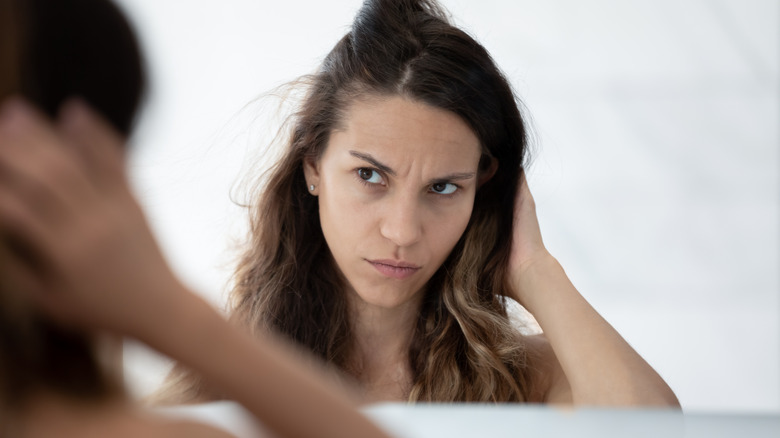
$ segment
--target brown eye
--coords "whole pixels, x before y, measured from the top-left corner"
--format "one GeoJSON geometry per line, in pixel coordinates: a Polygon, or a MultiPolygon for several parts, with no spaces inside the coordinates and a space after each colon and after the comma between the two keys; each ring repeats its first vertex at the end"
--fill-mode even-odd
{"type": "Polygon", "coordinates": [[[362,168],[358,170],[358,173],[361,178],[362,179],[366,180],[370,180],[371,177],[373,173],[373,171],[369,169],[362,168]]]}
{"type": "Polygon", "coordinates": [[[368,168],[358,168],[357,171],[359,177],[363,180],[369,183],[376,184],[382,184],[382,178],[380,174],[376,170],[368,168]]]}
{"type": "Polygon", "coordinates": [[[455,184],[447,183],[435,183],[431,185],[431,189],[434,193],[446,195],[454,193],[458,188],[455,184]]]}

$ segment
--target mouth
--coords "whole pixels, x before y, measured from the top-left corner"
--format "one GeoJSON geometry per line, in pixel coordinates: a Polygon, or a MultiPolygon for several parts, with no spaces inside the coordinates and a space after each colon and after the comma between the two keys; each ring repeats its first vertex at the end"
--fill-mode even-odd
{"type": "Polygon", "coordinates": [[[417,272],[421,267],[412,263],[396,260],[367,260],[375,269],[385,276],[396,279],[405,279],[417,272]]]}

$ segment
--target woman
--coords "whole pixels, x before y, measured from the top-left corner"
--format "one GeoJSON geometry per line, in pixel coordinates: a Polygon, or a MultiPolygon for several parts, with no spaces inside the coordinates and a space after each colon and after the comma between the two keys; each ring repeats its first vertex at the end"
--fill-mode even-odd
{"type": "Polygon", "coordinates": [[[144,79],[141,59],[133,33],[119,10],[107,0],[0,0],[0,163],[0,437],[98,436],[227,437],[227,433],[202,424],[161,420],[138,408],[125,394],[119,376],[98,340],[108,334],[133,336],[199,372],[209,383],[240,402],[278,436],[386,436],[353,409],[350,402],[329,384],[319,370],[300,367],[287,347],[268,337],[252,339],[237,330],[182,285],[168,269],[129,190],[123,167],[123,148],[142,94],[144,79]],[[309,421],[297,421],[302,413],[309,421]]]}
{"type": "MultiPolygon", "coordinates": [[[[281,333],[336,367],[359,388],[363,400],[538,402],[623,406],[628,405],[679,406],[675,395],[658,375],[580,295],[542,242],[532,197],[522,173],[526,155],[526,126],[510,86],[483,47],[453,25],[435,2],[422,0],[367,0],[357,15],[350,31],[334,47],[310,81],[310,89],[293,121],[292,134],[282,159],[270,171],[253,206],[250,243],[238,269],[231,304],[231,320],[257,336],[269,331],[281,333]],[[519,302],[535,316],[545,334],[523,337],[510,322],[506,311],[507,299],[519,302]]],[[[216,398],[183,369],[175,369],[160,399],[173,403],[216,398]]]]}
{"type": "MultiPolygon", "coordinates": [[[[170,436],[227,437],[226,433],[199,424],[165,421],[151,417],[136,409],[129,402],[121,383],[121,371],[117,367],[110,340],[61,326],[43,315],[18,293],[17,274],[8,269],[14,264],[13,253],[23,246],[11,233],[3,233],[3,244],[0,248],[0,264],[3,268],[0,283],[0,435],[4,437],[67,436],[86,436],[97,433],[125,436],[170,436]]],[[[140,102],[145,82],[140,54],[132,30],[114,5],[106,1],[55,2],[2,0],[0,4],[1,61],[0,97],[4,98],[12,93],[24,95],[50,116],[54,116],[67,96],[77,94],[88,100],[99,109],[110,125],[126,136],[140,102]],[[123,87],[106,80],[109,76],[123,87]],[[94,44],[98,37],[104,44],[94,44]]],[[[16,181],[7,167],[3,166],[3,182],[16,181]]],[[[14,146],[4,134],[0,146],[5,150],[14,146]]],[[[9,113],[5,105],[3,131],[7,131],[9,113]]],[[[73,114],[73,105],[64,114],[73,114]]]]}

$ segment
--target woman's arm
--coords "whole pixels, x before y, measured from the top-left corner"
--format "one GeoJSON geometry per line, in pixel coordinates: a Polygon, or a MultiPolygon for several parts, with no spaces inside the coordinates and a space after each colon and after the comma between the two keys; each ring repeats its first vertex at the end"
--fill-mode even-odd
{"type": "Polygon", "coordinates": [[[533,314],[541,327],[549,347],[544,340],[540,343],[544,365],[549,376],[547,401],[588,405],[615,406],[647,405],[679,407],[679,402],[667,384],[595,310],[574,287],[559,263],[544,247],[539,229],[533,198],[524,177],[516,204],[512,255],[510,259],[510,281],[514,288],[514,298],[533,314]]]}
{"type": "Polygon", "coordinates": [[[271,339],[254,339],[234,328],[206,303],[186,289],[170,271],[127,184],[123,168],[122,141],[104,121],[81,103],[68,106],[56,127],[23,102],[15,101],[0,107],[0,243],[5,251],[0,276],[17,291],[21,290],[60,323],[88,331],[103,330],[135,337],[191,368],[230,397],[241,403],[279,436],[378,437],[387,436],[359,413],[337,387],[328,385],[325,375],[303,366],[284,345],[271,339]]]}
{"type": "Polygon", "coordinates": [[[262,421],[265,426],[282,436],[375,437],[385,436],[379,429],[359,414],[340,388],[330,384],[324,372],[301,365],[300,357],[292,352],[288,346],[270,337],[254,338],[236,329],[204,301],[179,286],[182,296],[187,296],[170,309],[159,308],[155,310],[161,315],[153,319],[159,324],[145,326],[137,338],[191,368],[226,395],[239,402],[262,421]]]}

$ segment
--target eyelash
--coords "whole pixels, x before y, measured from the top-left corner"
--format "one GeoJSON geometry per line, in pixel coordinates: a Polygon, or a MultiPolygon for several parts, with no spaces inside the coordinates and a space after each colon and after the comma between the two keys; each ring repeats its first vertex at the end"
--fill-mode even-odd
{"type": "Polygon", "coordinates": [[[384,181],[384,175],[383,177],[382,172],[377,169],[365,167],[361,167],[354,170],[354,172],[359,182],[365,185],[370,187],[374,187],[377,185],[381,185],[383,184],[369,182],[361,177],[361,171],[369,171],[379,175],[384,181]]]}
{"type": "Polygon", "coordinates": [[[431,190],[431,191],[437,195],[445,197],[450,197],[454,196],[459,193],[459,192],[461,188],[462,187],[457,184],[451,183],[452,182],[440,181],[442,182],[437,182],[431,185],[443,184],[446,186],[447,185],[452,185],[456,188],[455,189],[452,193],[442,193],[431,190]]]}
{"type": "MultiPolygon", "coordinates": [[[[362,167],[354,169],[354,174],[356,178],[359,182],[365,186],[370,188],[374,188],[378,185],[385,185],[378,183],[373,183],[369,182],[361,177],[360,174],[363,171],[370,171],[375,173],[379,175],[384,180],[384,176],[380,170],[375,168],[365,167],[362,167]]],[[[441,197],[448,198],[454,197],[460,193],[462,187],[459,185],[451,182],[443,181],[437,181],[432,184],[432,186],[438,184],[443,184],[447,185],[450,184],[456,187],[453,193],[445,194],[439,193],[429,189],[429,191],[441,197]]]]}

